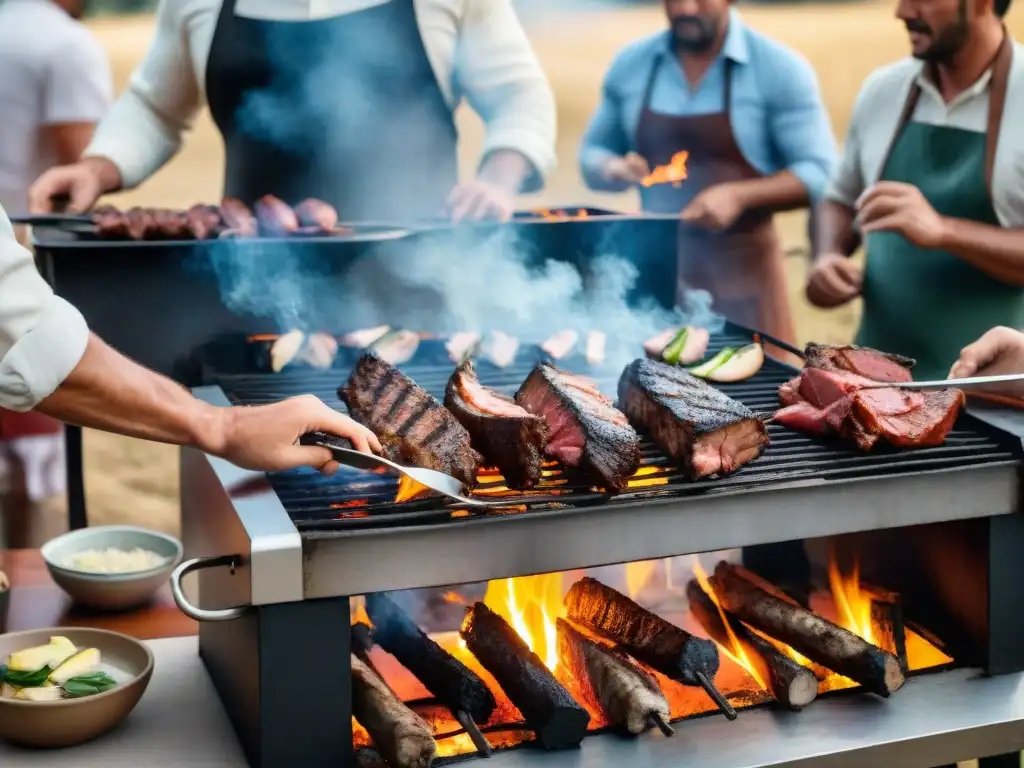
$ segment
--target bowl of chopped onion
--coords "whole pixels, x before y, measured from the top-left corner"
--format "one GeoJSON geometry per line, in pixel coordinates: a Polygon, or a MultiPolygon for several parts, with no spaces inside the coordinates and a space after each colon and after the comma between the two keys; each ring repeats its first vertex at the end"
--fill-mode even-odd
{"type": "Polygon", "coordinates": [[[73,531],[51,540],[42,547],[41,554],[54,581],[77,603],[99,609],[122,610],[134,608],[149,602],[157,591],[167,582],[171,573],[182,558],[182,545],[178,540],[165,534],[131,526],[103,526],[73,531]]]}

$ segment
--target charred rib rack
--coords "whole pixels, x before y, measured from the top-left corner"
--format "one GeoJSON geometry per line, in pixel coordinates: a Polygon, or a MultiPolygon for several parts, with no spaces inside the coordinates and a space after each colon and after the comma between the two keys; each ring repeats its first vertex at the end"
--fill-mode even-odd
{"type": "Polygon", "coordinates": [[[358,361],[347,383],[338,390],[338,396],[347,406],[352,417],[376,433],[384,449],[383,455],[396,462],[439,471],[451,475],[472,488],[482,458],[471,446],[469,434],[448,410],[395,367],[371,354],[366,354],[358,361]]]}
{"type": "Polygon", "coordinates": [[[667,723],[670,717],[669,704],[657,683],[648,673],[638,667],[623,653],[594,641],[577,630],[563,619],[557,619],[557,628],[559,656],[568,666],[591,707],[604,713],[610,723],[636,735],[655,725],[669,736],[672,732],[667,723]]]}
{"type": "Polygon", "coordinates": [[[478,601],[468,612],[460,633],[469,650],[493,676],[507,696],[521,713],[543,747],[550,750],[571,748],[578,746],[586,734],[590,718],[585,709],[579,705],[503,618],[478,601]]]}
{"type": "Polygon", "coordinates": [[[736,717],[735,711],[715,688],[712,682],[719,667],[720,660],[717,648],[712,641],[696,637],[650,612],[624,595],[588,576],[573,584],[566,596],[565,603],[568,618],[575,623],[619,645],[634,658],[673,679],[688,685],[703,687],[730,720],[736,717]]]}
{"type": "Polygon", "coordinates": [[[619,404],[633,425],[651,435],[656,444],[672,458],[688,476],[694,479],[733,472],[761,455],[769,442],[765,423],[751,410],[722,392],[677,367],[646,359],[637,359],[624,370],[618,385],[619,404]]]}
{"type": "Polygon", "coordinates": [[[534,368],[515,396],[515,401],[528,411],[544,419],[548,427],[547,453],[561,461],[565,466],[577,469],[609,492],[624,491],[640,462],[640,439],[625,416],[586,378],[562,371],[546,363],[541,363],[534,368]]]}
{"type": "Polygon", "coordinates": [[[520,489],[532,488],[540,481],[542,457],[548,434],[547,426],[543,419],[528,412],[511,398],[481,384],[472,363],[467,361],[455,371],[448,383],[445,396],[445,405],[469,432],[473,445],[483,456],[485,462],[500,469],[508,487],[520,489]]]}
{"type": "Polygon", "coordinates": [[[773,698],[780,704],[791,709],[798,710],[810,704],[817,696],[817,679],[811,670],[799,664],[717,606],[696,580],[691,580],[686,587],[690,610],[711,637],[723,647],[730,648],[734,638],[744,652],[746,658],[755,668],[760,679],[767,687],[773,698]]]}
{"type": "Polygon", "coordinates": [[[352,682],[352,708],[354,717],[368,732],[377,750],[392,768],[429,768],[438,753],[429,725],[401,702],[379,676],[356,656],[351,654],[352,682]]]}
{"type": "Polygon", "coordinates": [[[790,646],[813,661],[862,685],[871,692],[887,697],[903,685],[904,675],[895,656],[869,643],[855,634],[795,604],[782,599],[763,589],[738,566],[722,562],[715,569],[712,584],[719,601],[726,610],[767,635],[790,646]]]}

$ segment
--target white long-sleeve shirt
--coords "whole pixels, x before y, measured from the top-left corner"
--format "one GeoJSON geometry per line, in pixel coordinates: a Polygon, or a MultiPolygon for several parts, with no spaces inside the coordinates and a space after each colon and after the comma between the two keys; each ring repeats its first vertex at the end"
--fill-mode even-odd
{"type": "Polygon", "coordinates": [[[31,254],[17,242],[11,222],[0,205],[0,407],[19,412],[31,410],[54,391],[71,373],[83,357],[90,337],[85,319],[75,307],[56,295],[38,272],[31,254]]]}
{"type": "MultiPolygon", "coordinates": [[[[443,93],[453,110],[464,97],[486,124],[484,155],[499,148],[517,150],[530,160],[542,179],[555,165],[556,111],[553,93],[510,0],[414,0],[415,11],[427,55],[443,93]]],[[[206,64],[222,0],[160,0],[155,35],[145,61],[135,70],[125,91],[101,123],[85,155],[107,157],[119,168],[125,188],[135,187],[163,166],[178,150],[197,110],[205,103],[206,64]]],[[[390,0],[237,0],[235,13],[242,17],[273,20],[316,20],[355,12],[390,0]]]]}

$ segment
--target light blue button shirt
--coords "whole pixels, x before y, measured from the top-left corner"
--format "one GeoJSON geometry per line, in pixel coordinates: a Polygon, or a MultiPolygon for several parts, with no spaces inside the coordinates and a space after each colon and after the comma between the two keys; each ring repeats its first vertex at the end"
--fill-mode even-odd
{"type": "MultiPolygon", "coordinates": [[[[731,123],[738,146],[750,165],[767,176],[787,169],[800,179],[814,202],[821,197],[837,157],[836,144],[822,100],[817,76],[809,62],[798,53],[748,27],[733,9],[722,51],[694,91],[671,49],[671,33],[666,31],[630,44],[616,56],[604,81],[601,102],[584,136],[580,154],[581,173],[588,188],[601,191],[624,191],[629,185],[606,181],[599,170],[608,156],[621,156],[636,149],[636,134],[647,83],[657,56],[666,56],[655,81],[649,106],[653,111],[678,116],[720,113],[723,109],[725,59],[732,60],[731,123]]],[[[680,147],[697,156],[700,148],[680,147]]]]}

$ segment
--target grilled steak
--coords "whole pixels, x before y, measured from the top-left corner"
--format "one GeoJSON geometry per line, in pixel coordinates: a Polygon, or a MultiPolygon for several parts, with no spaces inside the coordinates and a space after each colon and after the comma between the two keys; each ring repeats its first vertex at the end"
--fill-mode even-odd
{"type": "Polygon", "coordinates": [[[376,433],[384,449],[383,455],[396,462],[439,471],[451,475],[470,487],[475,484],[481,457],[471,446],[470,435],[451,413],[429,394],[390,364],[371,354],[365,354],[357,362],[349,379],[338,391],[339,398],[346,404],[352,417],[376,433]]]}
{"type": "Polygon", "coordinates": [[[285,237],[299,228],[299,222],[295,212],[284,202],[278,198],[271,195],[265,195],[256,202],[254,208],[259,228],[260,235],[275,237],[285,237]]]}
{"type": "Polygon", "coordinates": [[[472,363],[468,361],[458,367],[449,380],[446,390],[445,405],[470,434],[473,446],[481,453],[486,464],[498,467],[510,488],[532,488],[540,481],[543,452],[547,443],[547,426],[543,419],[528,412],[511,398],[484,386],[479,381],[472,363]]]}
{"type": "Polygon", "coordinates": [[[625,416],[587,379],[564,372],[547,363],[540,363],[532,371],[515,396],[515,401],[528,411],[542,418],[548,426],[547,454],[562,462],[566,467],[575,468],[609,492],[622,491],[639,466],[640,458],[639,437],[625,416]]]}
{"type": "MultiPolygon", "coordinates": [[[[837,370],[827,360],[828,368],[808,367],[796,378],[780,387],[780,401],[786,406],[775,414],[774,421],[796,430],[815,435],[837,435],[852,441],[863,451],[871,450],[881,439],[896,447],[925,447],[941,445],[954,424],[965,399],[961,390],[949,389],[932,392],[911,392],[897,387],[882,389],[862,389],[866,385],[878,381],[844,370],[837,370]]],[[[884,373],[884,369],[874,369],[875,374],[884,373]]]]}
{"type": "Polygon", "coordinates": [[[733,472],[761,455],[769,441],[765,424],[757,415],[745,406],[680,368],[647,359],[637,359],[624,370],[618,385],[618,404],[635,427],[647,432],[663,451],[692,479],[733,472]]]}
{"type": "Polygon", "coordinates": [[[811,343],[805,347],[805,366],[830,371],[843,371],[856,374],[877,382],[908,382],[912,380],[911,369],[915,364],[915,360],[898,355],[885,353],[872,349],[852,345],[838,346],[811,343]]]}

